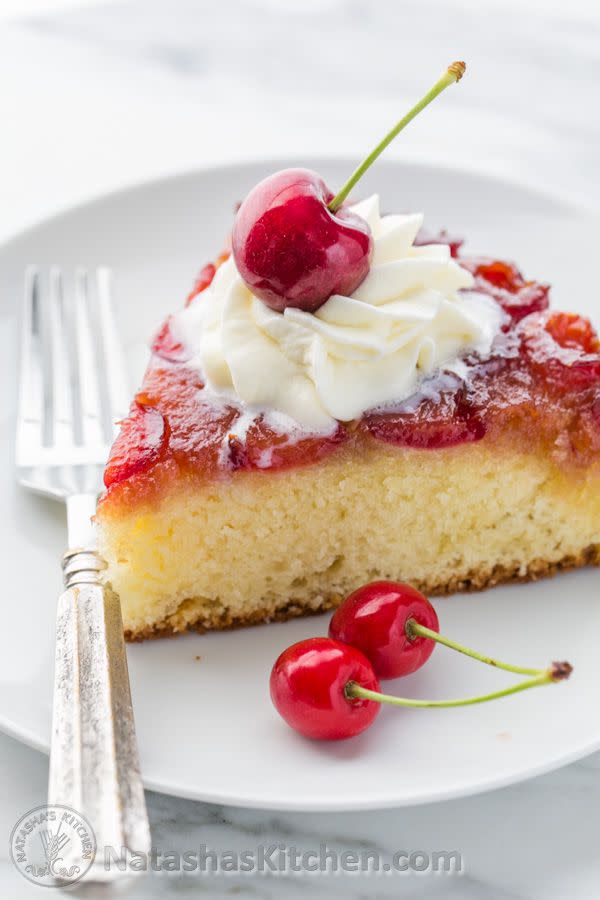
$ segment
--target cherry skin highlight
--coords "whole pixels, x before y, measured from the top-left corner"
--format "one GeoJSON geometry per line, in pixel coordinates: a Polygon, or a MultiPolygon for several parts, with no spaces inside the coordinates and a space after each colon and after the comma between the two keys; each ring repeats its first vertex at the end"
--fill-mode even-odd
{"type": "Polygon", "coordinates": [[[267,177],[252,189],[238,210],[232,231],[232,250],[237,269],[248,288],[271,308],[279,312],[291,306],[313,313],[333,294],[351,295],[368,274],[373,247],[371,232],[367,222],[344,206],[332,214],[327,205],[334,196],[318,174],[306,169],[286,169],[267,177]]]}
{"type": "Polygon", "coordinates": [[[330,638],[350,644],[358,649],[369,659],[377,676],[383,679],[394,678],[410,674],[420,668],[429,659],[436,643],[431,639],[419,636],[409,637],[406,623],[412,620],[434,631],[439,631],[438,617],[433,607],[424,595],[408,584],[389,581],[376,581],[354,591],[337,609],[330,622],[329,632],[330,638]]]}
{"type": "Polygon", "coordinates": [[[367,689],[379,691],[379,682],[368,659],[358,649],[326,637],[314,637],[297,643],[286,649],[275,662],[270,677],[270,693],[273,704],[286,723],[306,737],[321,740],[338,740],[352,737],[364,731],[372,724],[380,709],[380,704],[371,700],[347,698],[345,691],[348,683],[356,683],[367,689]]]}

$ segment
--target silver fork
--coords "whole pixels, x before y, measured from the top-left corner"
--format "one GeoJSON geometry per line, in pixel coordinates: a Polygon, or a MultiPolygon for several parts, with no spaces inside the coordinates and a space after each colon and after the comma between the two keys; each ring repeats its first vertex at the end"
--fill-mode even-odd
{"type": "Polygon", "coordinates": [[[93,280],[82,270],[76,271],[70,292],[59,269],[52,267],[45,279],[35,267],[26,272],[21,335],[21,368],[16,450],[17,477],[22,486],[67,503],[68,549],[62,561],[65,589],[58,601],[53,712],[48,803],[65,805],[84,815],[95,832],[99,858],[109,845],[119,854],[123,851],[149,852],[150,836],[138,756],[119,600],[101,584],[102,561],[95,551],[91,520],[101,485],[102,469],[115,433],[115,420],[126,413],[128,403],[127,388],[112,309],[110,271],[99,268],[93,280]]]}

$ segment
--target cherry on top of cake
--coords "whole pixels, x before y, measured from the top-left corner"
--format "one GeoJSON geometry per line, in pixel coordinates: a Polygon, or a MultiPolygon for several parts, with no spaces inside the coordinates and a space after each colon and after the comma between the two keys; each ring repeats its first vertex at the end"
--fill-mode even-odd
{"type": "Polygon", "coordinates": [[[417,115],[449,86],[462,78],[466,68],[465,62],[453,62],[420,101],[394,126],[355,170],[340,190],[335,195],[318,174],[306,169],[287,169],[268,176],[253,188],[240,206],[234,221],[232,236],[232,251],[237,270],[250,291],[272,309],[281,312],[290,307],[313,313],[333,295],[351,296],[369,273],[373,249],[371,230],[366,220],[344,204],[353,188],[389,144],[417,115]]]}

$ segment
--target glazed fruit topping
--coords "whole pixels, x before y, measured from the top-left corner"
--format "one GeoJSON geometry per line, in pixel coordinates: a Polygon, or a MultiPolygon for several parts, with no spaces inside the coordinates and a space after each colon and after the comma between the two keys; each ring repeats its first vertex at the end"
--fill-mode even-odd
{"type": "Polygon", "coordinates": [[[515,293],[526,284],[519,270],[512,264],[497,260],[493,261],[491,260],[487,262],[479,262],[475,267],[474,274],[484,279],[489,283],[499,288],[515,293]]]}
{"type": "Polygon", "coordinates": [[[437,614],[426,598],[408,584],[380,581],[360,587],[342,603],[331,620],[328,638],[311,638],[292,645],[278,657],[271,672],[270,689],[273,704],[286,723],[306,737],[323,740],[338,740],[355,736],[368,728],[375,720],[381,703],[414,708],[439,708],[470,705],[496,699],[534,687],[566,680],[573,670],[569,662],[554,662],[545,670],[512,665],[484,655],[439,634],[437,614]],[[430,701],[405,698],[381,693],[378,678],[397,678],[412,673],[427,663],[436,642],[483,663],[511,673],[527,676],[525,680],[493,693],[460,699],[430,701]]]}
{"type": "Polygon", "coordinates": [[[216,273],[216,266],[212,263],[207,263],[200,271],[186,300],[186,306],[190,304],[195,298],[197,296],[205,290],[212,282],[216,273]]]}
{"type": "Polygon", "coordinates": [[[534,371],[552,385],[557,385],[564,390],[574,390],[591,387],[600,381],[600,347],[597,336],[588,320],[584,318],[565,313],[554,313],[550,314],[546,312],[529,316],[520,323],[519,330],[522,337],[523,351],[534,371]]]}
{"type": "Polygon", "coordinates": [[[526,281],[515,265],[509,262],[484,258],[471,258],[467,257],[460,260],[462,266],[468,269],[475,277],[475,288],[493,297],[510,317],[513,322],[517,322],[531,313],[545,310],[549,304],[549,285],[533,281],[526,281]]]}
{"type": "Polygon", "coordinates": [[[169,425],[158,409],[140,402],[149,398],[142,394],[133,404],[129,416],[121,424],[121,430],[112,448],[110,458],[104,473],[104,482],[107,487],[127,479],[134,475],[147,469],[160,460],[167,448],[169,437],[169,425]]]}
{"type": "Polygon", "coordinates": [[[503,262],[460,257],[460,263],[475,274],[477,290],[489,295],[512,315],[502,334],[498,335],[487,359],[472,354],[463,360],[466,367],[464,378],[445,374],[426,381],[419,392],[398,408],[366,413],[357,429],[387,443],[425,449],[436,449],[479,440],[491,431],[501,434],[509,429],[532,440],[545,442],[553,455],[563,463],[568,460],[578,464],[589,462],[600,449],[598,418],[594,413],[600,391],[600,343],[589,320],[570,313],[551,313],[545,308],[548,303],[548,286],[526,281],[516,267],[503,262]],[[543,308],[523,315],[531,306],[543,308]],[[572,403],[566,400],[566,394],[572,394],[572,403]]]}
{"type": "MultiPolygon", "coordinates": [[[[174,338],[168,320],[154,340],[155,358],[145,377],[141,402],[158,410],[171,431],[168,445],[161,453],[149,450],[144,436],[138,448],[139,413],[135,410],[123,424],[121,436],[115,445],[107,472],[107,484],[115,485],[157,463],[172,464],[203,477],[215,477],[219,472],[290,468],[315,463],[349,442],[372,440],[418,449],[431,450],[480,440],[487,434],[522,436],[529,443],[539,440],[560,463],[586,464],[600,453],[600,350],[597,336],[588,320],[570,313],[551,313],[543,310],[509,322],[507,331],[497,337],[491,353],[485,360],[474,354],[464,359],[465,377],[443,372],[425,381],[418,392],[399,408],[368,412],[357,422],[339,426],[330,436],[276,431],[262,415],[237,434],[240,409],[224,402],[215,406],[204,393],[200,373],[185,363],[190,351],[174,338]],[[133,458],[127,464],[128,447],[133,458]]],[[[496,299],[499,291],[506,309],[506,296],[521,298],[524,291],[540,292],[547,304],[546,286],[525,281],[517,269],[499,261],[497,265],[460,257],[461,264],[492,276],[496,284],[479,274],[478,289],[496,299]]]]}
{"type": "Polygon", "coordinates": [[[349,438],[347,432],[341,425],[329,435],[290,435],[274,429],[263,416],[258,416],[249,427],[243,441],[235,435],[236,420],[232,425],[232,431],[228,438],[229,450],[229,464],[231,469],[272,469],[290,468],[317,461],[330,453],[349,438]]]}
{"type": "Polygon", "coordinates": [[[191,358],[192,354],[188,347],[179,340],[175,338],[172,332],[172,318],[170,315],[160,329],[154,338],[151,347],[153,353],[157,356],[164,360],[175,363],[182,363],[187,361],[191,358]]]}
{"type": "Polygon", "coordinates": [[[564,348],[569,348],[582,351],[587,354],[596,354],[600,352],[600,341],[589,319],[573,313],[555,312],[549,316],[545,328],[552,336],[558,345],[564,348]]]}
{"type": "Polygon", "coordinates": [[[431,396],[415,397],[403,410],[366,414],[360,422],[359,429],[384,442],[420,449],[437,449],[480,440],[486,432],[478,408],[468,400],[464,384],[455,376],[444,377],[439,391],[433,390],[431,396]]]}
{"type": "Polygon", "coordinates": [[[186,300],[185,306],[188,306],[195,298],[209,287],[213,280],[217,270],[230,256],[230,251],[224,250],[217,258],[214,263],[212,262],[207,263],[200,271],[186,300]]]}

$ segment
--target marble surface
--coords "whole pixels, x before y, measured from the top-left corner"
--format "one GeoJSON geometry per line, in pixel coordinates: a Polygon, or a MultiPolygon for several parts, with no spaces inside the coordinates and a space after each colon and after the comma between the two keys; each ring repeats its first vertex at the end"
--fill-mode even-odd
{"type": "MultiPolygon", "coordinates": [[[[600,19],[596,2],[537,0],[236,0],[172,0],[101,4],[34,2],[9,4],[14,18],[0,20],[0,116],[3,123],[0,176],[0,239],[55,211],[125,184],[215,161],[279,155],[344,151],[359,155],[453,57],[468,59],[470,76],[429,115],[422,117],[388,153],[397,157],[443,161],[504,175],[593,204],[598,201],[600,19]]],[[[252,850],[275,841],[310,849],[323,841],[337,849],[459,850],[463,859],[462,874],[322,875],[309,873],[225,875],[152,874],[129,887],[130,897],[176,896],[194,892],[216,898],[233,895],[262,898],[328,897],[559,900],[597,897],[600,874],[600,754],[547,776],[491,794],[419,808],[351,815],[266,813],[224,808],[148,794],[154,842],[164,849],[182,851],[204,844],[217,850],[252,850]]],[[[0,735],[0,833],[7,836],[18,815],[45,799],[46,758],[0,735]]],[[[0,895],[17,899],[40,894],[11,867],[4,839],[0,847],[0,895]]]]}

